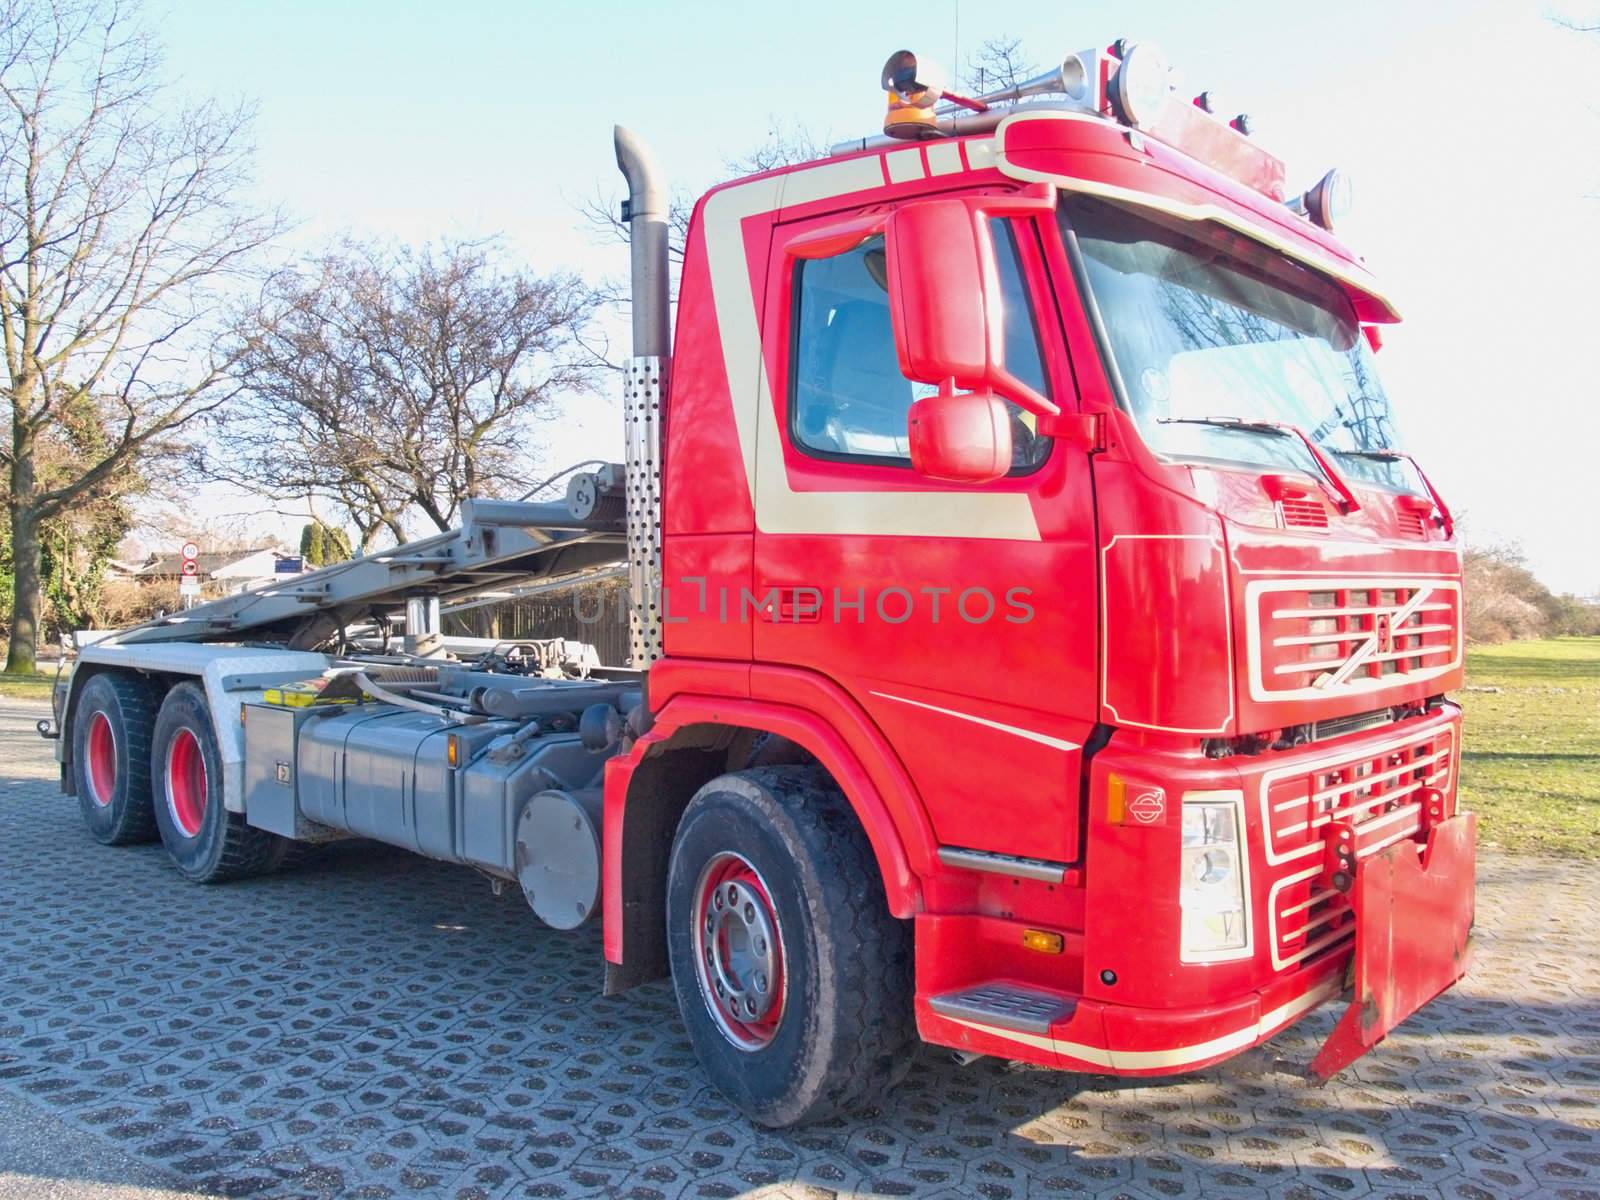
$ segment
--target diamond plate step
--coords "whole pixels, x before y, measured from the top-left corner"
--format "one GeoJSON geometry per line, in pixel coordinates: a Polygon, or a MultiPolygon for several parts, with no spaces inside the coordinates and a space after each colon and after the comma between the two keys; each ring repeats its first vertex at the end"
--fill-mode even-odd
{"type": "Polygon", "coordinates": [[[1069,1017],[1075,1009],[1077,1001],[1054,994],[1005,983],[990,983],[929,998],[930,1009],[942,1016],[1021,1032],[1047,1034],[1051,1025],[1069,1017]]]}

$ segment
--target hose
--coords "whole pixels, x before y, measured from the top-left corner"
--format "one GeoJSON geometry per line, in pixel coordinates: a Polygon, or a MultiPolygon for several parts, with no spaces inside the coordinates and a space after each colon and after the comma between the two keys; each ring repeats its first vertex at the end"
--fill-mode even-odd
{"type": "MultiPolygon", "coordinates": [[[[460,711],[430,704],[390,690],[376,682],[364,671],[356,671],[353,677],[355,682],[369,695],[378,701],[398,707],[431,715],[462,724],[484,723],[488,718],[480,714],[460,711]]],[[[389,680],[399,686],[416,685],[432,682],[432,678],[404,680],[389,680]]],[[[395,673],[414,674],[428,674],[421,671],[404,671],[395,673]]]]}

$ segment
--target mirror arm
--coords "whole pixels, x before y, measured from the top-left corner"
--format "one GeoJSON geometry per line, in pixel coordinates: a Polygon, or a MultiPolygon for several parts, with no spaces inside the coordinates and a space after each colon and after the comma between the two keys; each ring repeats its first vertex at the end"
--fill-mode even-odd
{"type": "Polygon", "coordinates": [[[1003,366],[992,367],[992,379],[984,382],[1022,407],[1041,417],[1052,417],[1060,414],[1061,410],[1056,404],[1005,370],[1003,366]]]}
{"type": "Polygon", "coordinates": [[[1105,416],[1101,413],[1057,413],[1039,416],[1036,428],[1039,434],[1063,441],[1091,454],[1102,452],[1106,449],[1105,416]]]}

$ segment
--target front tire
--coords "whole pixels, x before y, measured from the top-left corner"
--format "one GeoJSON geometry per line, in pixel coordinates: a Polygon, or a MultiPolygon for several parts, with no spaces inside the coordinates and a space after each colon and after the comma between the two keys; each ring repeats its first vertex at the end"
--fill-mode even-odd
{"type": "Polygon", "coordinates": [[[73,781],[83,819],[91,835],[104,845],[124,845],[153,841],[157,835],[149,770],[149,751],[157,707],[155,690],[141,677],[112,672],[95,675],[85,683],[73,717],[72,744],[73,781]]]}
{"type": "Polygon", "coordinates": [[[882,1094],[904,1074],[915,1046],[911,929],[890,915],[870,845],[844,798],[823,771],[811,765],[748,769],[711,780],[691,800],[675,836],[668,881],[668,949],[679,1007],[699,1059],[714,1085],[752,1120],[767,1127],[784,1127],[822,1119],[882,1094]]]}
{"type": "Polygon", "coordinates": [[[160,708],[151,742],[149,772],[153,790],[155,819],[163,843],[176,870],[193,882],[212,883],[247,877],[269,870],[281,856],[280,837],[248,825],[244,814],[227,811],[224,803],[223,764],[213,723],[203,689],[195,683],[181,683],[170,690],[160,708]]]}

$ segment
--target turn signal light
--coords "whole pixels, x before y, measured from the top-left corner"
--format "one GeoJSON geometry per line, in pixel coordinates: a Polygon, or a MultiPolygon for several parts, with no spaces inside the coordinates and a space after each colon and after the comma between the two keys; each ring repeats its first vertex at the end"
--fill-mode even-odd
{"type": "Polygon", "coordinates": [[[1062,934],[1042,930],[1028,929],[1023,932],[1022,943],[1026,949],[1049,954],[1061,954],[1064,947],[1064,939],[1062,934]]]}
{"type": "Polygon", "coordinates": [[[459,766],[459,740],[456,734],[449,734],[447,738],[447,762],[450,768],[455,768],[459,766]]]}
{"type": "Polygon", "coordinates": [[[1107,821],[1111,824],[1122,824],[1126,813],[1126,783],[1118,774],[1110,774],[1107,778],[1106,792],[1107,796],[1107,821]]]}

